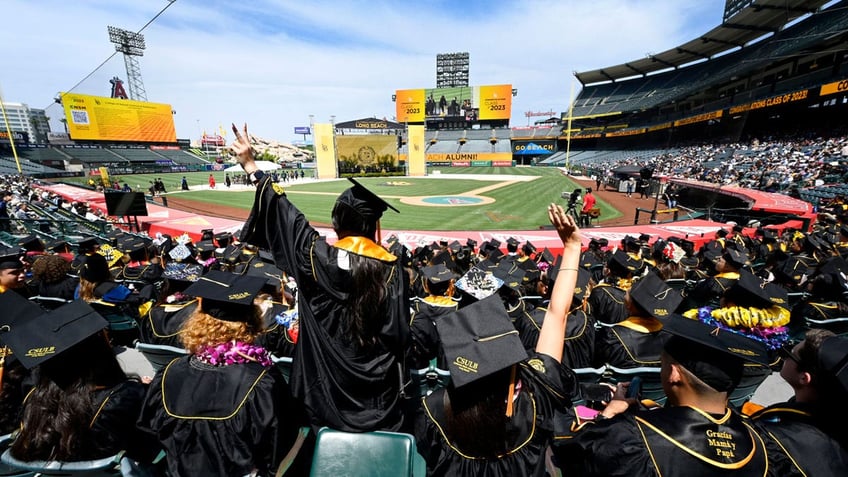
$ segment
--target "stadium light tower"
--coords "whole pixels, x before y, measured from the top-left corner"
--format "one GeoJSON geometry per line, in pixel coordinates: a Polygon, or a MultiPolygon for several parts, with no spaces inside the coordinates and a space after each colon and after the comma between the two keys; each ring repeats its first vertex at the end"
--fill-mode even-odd
{"type": "Polygon", "coordinates": [[[125,30],[112,26],[108,26],[108,30],[110,41],[115,44],[116,51],[123,53],[125,65],[129,86],[129,93],[130,99],[141,101],[147,101],[146,91],[143,82],[137,57],[143,56],[143,52],[145,48],[144,36],[142,34],[125,30]]]}

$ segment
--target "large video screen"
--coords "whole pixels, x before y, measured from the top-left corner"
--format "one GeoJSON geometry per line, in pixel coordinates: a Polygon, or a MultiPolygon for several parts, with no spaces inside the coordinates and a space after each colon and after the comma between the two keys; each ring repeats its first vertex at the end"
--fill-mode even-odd
{"type": "Polygon", "coordinates": [[[487,120],[508,120],[511,115],[512,84],[498,85],[402,90],[397,90],[395,97],[397,123],[419,123],[434,119],[464,119],[468,121],[487,120]]]}
{"type": "Polygon", "coordinates": [[[171,105],[104,97],[91,96],[72,93],[61,93],[62,100],[69,133],[72,140],[132,141],[139,142],[176,143],[176,135],[171,105]]]}
{"type": "Polygon", "coordinates": [[[387,167],[395,167],[398,161],[397,152],[398,147],[397,136],[393,135],[341,135],[336,137],[338,160],[351,166],[368,166],[376,168],[387,167]]]}

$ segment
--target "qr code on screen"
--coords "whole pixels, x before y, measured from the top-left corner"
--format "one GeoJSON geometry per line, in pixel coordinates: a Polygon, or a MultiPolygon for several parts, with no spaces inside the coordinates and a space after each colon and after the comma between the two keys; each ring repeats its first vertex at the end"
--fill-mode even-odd
{"type": "Polygon", "coordinates": [[[74,124],[89,125],[89,117],[87,111],[82,111],[74,110],[71,111],[72,115],[72,121],[74,124]]]}

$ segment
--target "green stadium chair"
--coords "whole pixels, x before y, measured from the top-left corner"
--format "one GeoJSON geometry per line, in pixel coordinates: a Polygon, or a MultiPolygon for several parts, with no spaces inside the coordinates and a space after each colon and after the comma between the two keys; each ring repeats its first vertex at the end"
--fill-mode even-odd
{"type": "Polygon", "coordinates": [[[291,375],[293,362],[293,358],[289,357],[278,357],[271,355],[274,366],[278,368],[288,383],[291,375]]]}
{"type": "Polygon", "coordinates": [[[123,476],[122,468],[131,466],[130,461],[124,458],[122,452],[112,456],[96,460],[69,462],[57,461],[21,461],[11,456],[10,450],[6,449],[0,458],[3,465],[22,473],[19,474],[8,474],[6,475],[50,476],[104,477],[123,476]]]}
{"type": "Polygon", "coordinates": [[[412,477],[414,468],[420,468],[420,463],[416,464],[416,450],[414,437],[408,434],[380,431],[364,433],[348,433],[322,427],[318,435],[312,462],[311,477],[412,477]]]}
{"type": "MultiPolygon", "coordinates": [[[[24,477],[35,476],[35,473],[25,470],[19,469],[7,464],[0,462],[0,477],[24,477]]],[[[10,435],[0,436],[0,454],[6,452],[13,439],[10,435]]]]}
{"type": "Polygon", "coordinates": [[[742,405],[749,401],[758,388],[772,373],[771,368],[753,363],[746,363],[744,369],[742,378],[738,386],[728,395],[728,399],[731,405],[740,410],[742,405]]]}
{"type": "Polygon", "coordinates": [[[641,386],[640,399],[649,399],[663,406],[667,398],[662,387],[662,382],[660,376],[661,367],[650,367],[620,368],[613,366],[607,365],[606,379],[608,379],[615,383],[620,382],[628,382],[638,376],[641,380],[641,386]]]}
{"type": "Polygon", "coordinates": [[[152,367],[155,373],[173,360],[188,355],[188,351],[184,349],[171,346],[145,343],[136,341],[134,347],[138,351],[145,357],[152,367]]]}
{"type": "Polygon", "coordinates": [[[427,368],[410,370],[410,383],[412,391],[418,397],[425,397],[429,395],[433,392],[449,385],[451,380],[449,371],[440,369],[436,367],[436,359],[432,359],[427,368]]]}
{"type": "Polygon", "coordinates": [[[808,329],[817,328],[825,329],[831,331],[837,335],[842,336],[848,336],[848,317],[842,317],[824,320],[816,320],[811,318],[805,317],[805,324],[808,329]]]}

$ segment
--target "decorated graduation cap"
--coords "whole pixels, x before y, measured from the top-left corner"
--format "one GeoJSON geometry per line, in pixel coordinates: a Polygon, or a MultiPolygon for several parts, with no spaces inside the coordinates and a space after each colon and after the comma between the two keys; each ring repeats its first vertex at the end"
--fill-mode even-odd
{"type": "Polygon", "coordinates": [[[200,278],[185,290],[185,294],[201,298],[201,310],[213,317],[224,321],[239,322],[246,322],[252,317],[253,309],[253,300],[265,283],[266,279],[245,275],[245,276],[214,270],[200,278]]]}
{"type": "Polygon", "coordinates": [[[24,265],[21,260],[22,256],[24,255],[25,251],[18,247],[12,247],[0,250],[0,270],[5,269],[20,269],[24,267],[24,265]]]}
{"type": "Polygon", "coordinates": [[[848,393],[848,338],[841,336],[833,336],[823,340],[820,347],[818,359],[820,368],[828,375],[834,378],[841,388],[844,393],[848,393]]]}
{"type": "Polygon", "coordinates": [[[26,320],[21,323],[10,326],[10,330],[2,335],[3,340],[13,351],[15,355],[25,368],[30,369],[60,354],[94,334],[102,330],[108,326],[108,322],[84,301],[76,300],[39,317],[26,320]]]}
{"type": "Polygon", "coordinates": [[[527,354],[515,329],[500,299],[496,296],[491,296],[459,310],[435,322],[448,361],[453,387],[460,388],[507,368],[526,359],[527,354]]]}
{"type": "Polygon", "coordinates": [[[163,273],[164,277],[170,280],[186,283],[193,283],[197,281],[203,273],[203,266],[198,264],[174,262],[170,262],[165,265],[163,273]]]}
{"type": "Polygon", "coordinates": [[[499,288],[503,285],[503,281],[495,276],[492,272],[482,269],[477,266],[472,266],[456,283],[457,288],[463,291],[477,300],[481,300],[495,294],[499,288]]]}
{"type": "Polygon", "coordinates": [[[631,299],[641,308],[653,317],[664,319],[672,315],[683,300],[681,293],[671,287],[661,278],[656,273],[652,272],[635,281],[629,291],[631,299]]]}
{"type": "Polygon", "coordinates": [[[686,369],[710,387],[720,392],[728,392],[737,386],[742,376],[745,361],[766,366],[770,364],[768,350],[764,344],[728,330],[713,327],[692,319],[688,319],[678,315],[674,315],[663,321],[663,330],[673,335],[665,344],[665,352],[686,369]]]}

